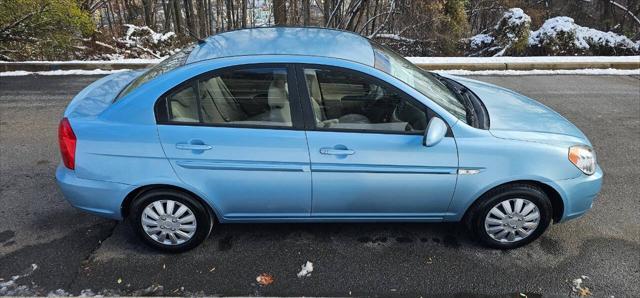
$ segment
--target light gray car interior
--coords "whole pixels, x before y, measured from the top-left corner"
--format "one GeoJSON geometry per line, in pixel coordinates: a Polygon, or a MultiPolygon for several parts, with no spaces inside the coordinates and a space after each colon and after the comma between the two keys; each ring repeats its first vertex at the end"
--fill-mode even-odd
{"type": "MultiPolygon", "coordinates": [[[[264,113],[250,117],[244,112],[241,105],[236,99],[222,78],[218,76],[207,79],[201,80],[198,87],[203,123],[237,123],[251,125],[292,125],[286,73],[274,73],[273,78],[268,87],[267,102],[268,107],[264,113]]],[[[169,97],[171,112],[171,120],[178,122],[198,122],[198,109],[193,88],[189,87],[179,91],[169,97]]]]}

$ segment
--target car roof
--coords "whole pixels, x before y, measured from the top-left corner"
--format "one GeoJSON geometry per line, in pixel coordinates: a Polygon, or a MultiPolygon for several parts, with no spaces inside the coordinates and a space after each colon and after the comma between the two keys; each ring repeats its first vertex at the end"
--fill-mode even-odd
{"type": "Polygon", "coordinates": [[[352,32],[332,29],[305,27],[265,27],[231,31],[211,36],[207,38],[195,47],[186,62],[187,64],[210,59],[236,56],[259,55],[294,55],[315,56],[342,59],[352,61],[370,66],[374,66],[374,55],[372,46],[369,40],[352,32]]]}

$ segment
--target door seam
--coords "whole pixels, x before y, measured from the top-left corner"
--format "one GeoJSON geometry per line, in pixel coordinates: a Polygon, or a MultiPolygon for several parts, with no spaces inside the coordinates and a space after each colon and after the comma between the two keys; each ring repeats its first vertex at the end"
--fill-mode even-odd
{"type": "Polygon", "coordinates": [[[306,130],[304,131],[305,135],[305,139],[307,146],[307,152],[309,159],[309,170],[311,182],[310,185],[310,195],[311,201],[310,199],[309,217],[311,217],[313,213],[313,205],[314,195],[313,174],[313,170],[309,143],[307,131],[306,130]]]}

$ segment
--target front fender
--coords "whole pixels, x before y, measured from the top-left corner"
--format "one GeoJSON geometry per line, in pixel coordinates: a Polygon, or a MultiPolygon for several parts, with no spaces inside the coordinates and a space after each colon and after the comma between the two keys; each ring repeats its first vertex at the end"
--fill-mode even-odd
{"type": "Polygon", "coordinates": [[[458,138],[459,162],[459,169],[479,169],[477,173],[458,176],[457,185],[448,210],[449,216],[444,220],[451,221],[457,221],[461,219],[470,205],[488,191],[500,185],[516,181],[535,181],[549,186],[559,193],[565,206],[569,205],[568,196],[559,181],[568,180],[584,176],[568,159],[568,148],[549,144],[516,140],[510,140],[497,138],[492,137],[478,137],[458,138]]]}

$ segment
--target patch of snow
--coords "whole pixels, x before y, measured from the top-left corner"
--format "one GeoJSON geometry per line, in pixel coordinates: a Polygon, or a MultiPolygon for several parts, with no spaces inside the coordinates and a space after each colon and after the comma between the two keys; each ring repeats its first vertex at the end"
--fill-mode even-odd
{"type": "Polygon", "coordinates": [[[589,296],[592,294],[589,288],[585,286],[583,286],[583,282],[589,278],[588,276],[582,275],[581,278],[574,279],[572,282],[572,291],[578,294],[578,296],[582,297],[589,296]]]}
{"type": "Polygon", "coordinates": [[[311,275],[311,273],[314,269],[313,267],[313,263],[309,261],[308,261],[303,265],[301,265],[301,269],[300,272],[297,273],[297,277],[299,278],[303,277],[307,277],[311,275]]]}
{"type": "Polygon", "coordinates": [[[120,40],[131,45],[139,43],[144,37],[149,36],[150,40],[149,41],[155,44],[162,42],[168,41],[170,39],[175,37],[177,35],[175,33],[170,31],[165,33],[160,33],[156,32],[147,26],[138,26],[131,24],[124,24],[125,27],[127,27],[124,38],[120,40]]]}
{"type": "Polygon", "coordinates": [[[49,292],[47,295],[49,297],[67,297],[72,296],[71,294],[66,291],[62,289],[57,289],[57,290],[49,292]]]}
{"type": "Polygon", "coordinates": [[[507,76],[530,75],[618,75],[623,76],[640,75],[640,69],[576,69],[574,70],[483,70],[479,71],[461,70],[437,70],[433,72],[454,75],[469,76],[475,75],[478,76],[507,76]]]}
{"type": "Polygon", "coordinates": [[[92,297],[97,295],[92,291],[94,290],[88,289],[83,289],[82,291],[81,289],[80,295],[77,297],[92,297]]]}
{"type": "Polygon", "coordinates": [[[14,71],[0,72],[0,77],[7,76],[15,76],[38,75],[49,76],[72,75],[101,75],[117,73],[118,72],[129,71],[129,69],[109,70],[95,69],[97,70],[64,70],[42,71],[31,72],[29,71],[14,71]]]}
{"type": "Polygon", "coordinates": [[[575,24],[574,19],[566,16],[560,16],[546,20],[540,29],[531,32],[528,42],[531,46],[542,45],[549,40],[554,40],[561,35],[574,37],[574,45],[579,49],[586,50],[593,46],[630,48],[636,50],[640,49],[640,41],[635,42],[623,35],[619,35],[612,32],[605,32],[575,24]]]}
{"type": "Polygon", "coordinates": [[[8,281],[4,282],[0,282],[0,296],[31,296],[35,295],[35,291],[24,285],[19,285],[15,282],[20,279],[31,275],[38,268],[38,264],[31,264],[30,268],[26,270],[24,274],[16,275],[12,276],[8,281]]]}
{"type": "MultiPolygon", "coordinates": [[[[510,9],[504,13],[503,18],[507,20],[508,25],[512,27],[516,27],[521,25],[525,23],[529,23],[531,22],[531,18],[526,14],[524,12],[521,8],[512,8],[510,9]]],[[[494,28],[499,29],[499,24],[494,28]]]]}
{"type": "Polygon", "coordinates": [[[495,39],[492,35],[488,34],[478,34],[474,36],[470,38],[469,37],[470,46],[472,49],[476,49],[484,47],[487,45],[491,44],[494,40],[495,39]]]}
{"type": "Polygon", "coordinates": [[[640,63],[640,56],[531,56],[529,57],[406,57],[409,61],[415,64],[484,64],[507,63],[584,63],[609,63],[632,62],[640,63]]]}
{"type": "Polygon", "coordinates": [[[157,64],[169,56],[158,59],[150,59],[134,58],[111,60],[78,60],[56,61],[19,61],[15,62],[11,61],[0,61],[0,64],[55,64],[157,64]]]}
{"type": "Polygon", "coordinates": [[[494,53],[494,57],[500,57],[504,56],[504,54],[508,48],[509,47],[506,47],[502,49],[495,54],[494,53]]]}
{"type": "Polygon", "coordinates": [[[373,38],[381,38],[390,39],[398,41],[406,42],[411,43],[416,41],[413,39],[408,38],[395,34],[378,34],[372,37],[373,38]]]}

